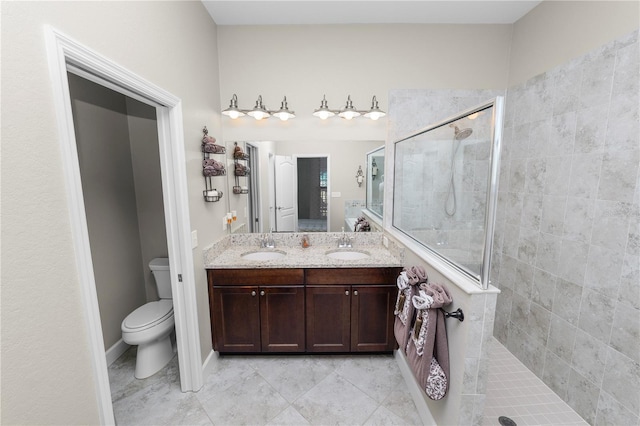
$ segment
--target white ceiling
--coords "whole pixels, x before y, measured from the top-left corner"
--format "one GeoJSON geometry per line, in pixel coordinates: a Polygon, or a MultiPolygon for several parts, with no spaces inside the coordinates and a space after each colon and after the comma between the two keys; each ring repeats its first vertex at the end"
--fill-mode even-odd
{"type": "Polygon", "coordinates": [[[412,24],[430,23],[463,24],[511,24],[518,20],[542,1],[508,0],[488,1],[480,0],[468,0],[464,1],[452,0],[441,1],[425,0],[401,1],[369,1],[365,0],[345,1],[313,0],[289,1],[272,1],[268,0],[248,1],[241,0],[229,1],[201,0],[217,25],[282,25],[311,24],[392,24],[397,23],[412,24]]]}

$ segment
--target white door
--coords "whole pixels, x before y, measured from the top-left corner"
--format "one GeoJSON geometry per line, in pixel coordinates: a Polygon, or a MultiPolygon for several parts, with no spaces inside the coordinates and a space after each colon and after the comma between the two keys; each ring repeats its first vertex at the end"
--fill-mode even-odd
{"type": "Polygon", "coordinates": [[[295,179],[295,173],[296,165],[292,156],[279,156],[275,155],[275,190],[276,212],[276,225],[274,230],[278,232],[291,232],[295,231],[296,225],[296,208],[295,179]]]}

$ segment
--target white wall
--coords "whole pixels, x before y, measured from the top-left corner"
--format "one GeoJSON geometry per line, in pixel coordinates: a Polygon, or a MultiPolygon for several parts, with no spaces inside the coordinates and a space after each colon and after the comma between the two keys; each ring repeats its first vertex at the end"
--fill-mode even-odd
{"type": "Polygon", "coordinates": [[[94,424],[98,422],[97,404],[73,246],[50,78],[46,57],[44,30],[47,23],[182,99],[192,228],[199,231],[200,246],[194,252],[202,351],[205,356],[211,349],[206,278],[200,249],[220,237],[220,230],[209,226],[211,217],[221,215],[224,208],[203,203],[200,143],[202,125],[206,124],[213,134],[220,134],[216,28],[200,2],[2,2],[2,171],[2,372],[2,424],[94,424]]]}
{"type": "Polygon", "coordinates": [[[298,117],[285,123],[275,119],[258,122],[249,117],[233,120],[223,117],[225,140],[384,140],[386,136],[386,118],[376,122],[361,118],[349,122],[335,117],[324,122],[311,115],[326,94],[330,109],[341,109],[350,94],[356,108],[363,109],[370,108],[372,96],[376,95],[381,109],[388,110],[388,92],[393,89],[440,88],[506,88],[511,25],[334,25],[330,26],[218,26],[219,39],[221,103],[226,109],[233,94],[237,94],[240,108],[252,108],[259,94],[268,108],[277,110],[284,95],[298,117]]]}
{"type": "Polygon", "coordinates": [[[638,27],[640,20],[640,1],[551,1],[547,0],[543,2],[514,24],[509,67],[509,87],[518,84],[532,77],[584,54],[610,41],[627,34],[638,27]]]}

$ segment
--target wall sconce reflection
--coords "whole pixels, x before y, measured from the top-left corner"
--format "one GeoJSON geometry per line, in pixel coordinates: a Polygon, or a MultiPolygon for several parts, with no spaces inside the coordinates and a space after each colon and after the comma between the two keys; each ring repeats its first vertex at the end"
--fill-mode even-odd
{"type": "Polygon", "coordinates": [[[364,180],[364,174],[362,169],[360,165],[359,167],[356,176],[355,176],[359,187],[361,186],[364,180]]]}

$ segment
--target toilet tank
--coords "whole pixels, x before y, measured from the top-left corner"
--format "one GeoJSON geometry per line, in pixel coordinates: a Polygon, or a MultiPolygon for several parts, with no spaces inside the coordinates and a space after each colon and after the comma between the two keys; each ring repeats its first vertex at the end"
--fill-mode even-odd
{"type": "Polygon", "coordinates": [[[149,266],[150,269],[153,274],[160,299],[172,299],[171,286],[171,282],[169,266],[169,258],[155,258],[150,261],[149,266]]]}

